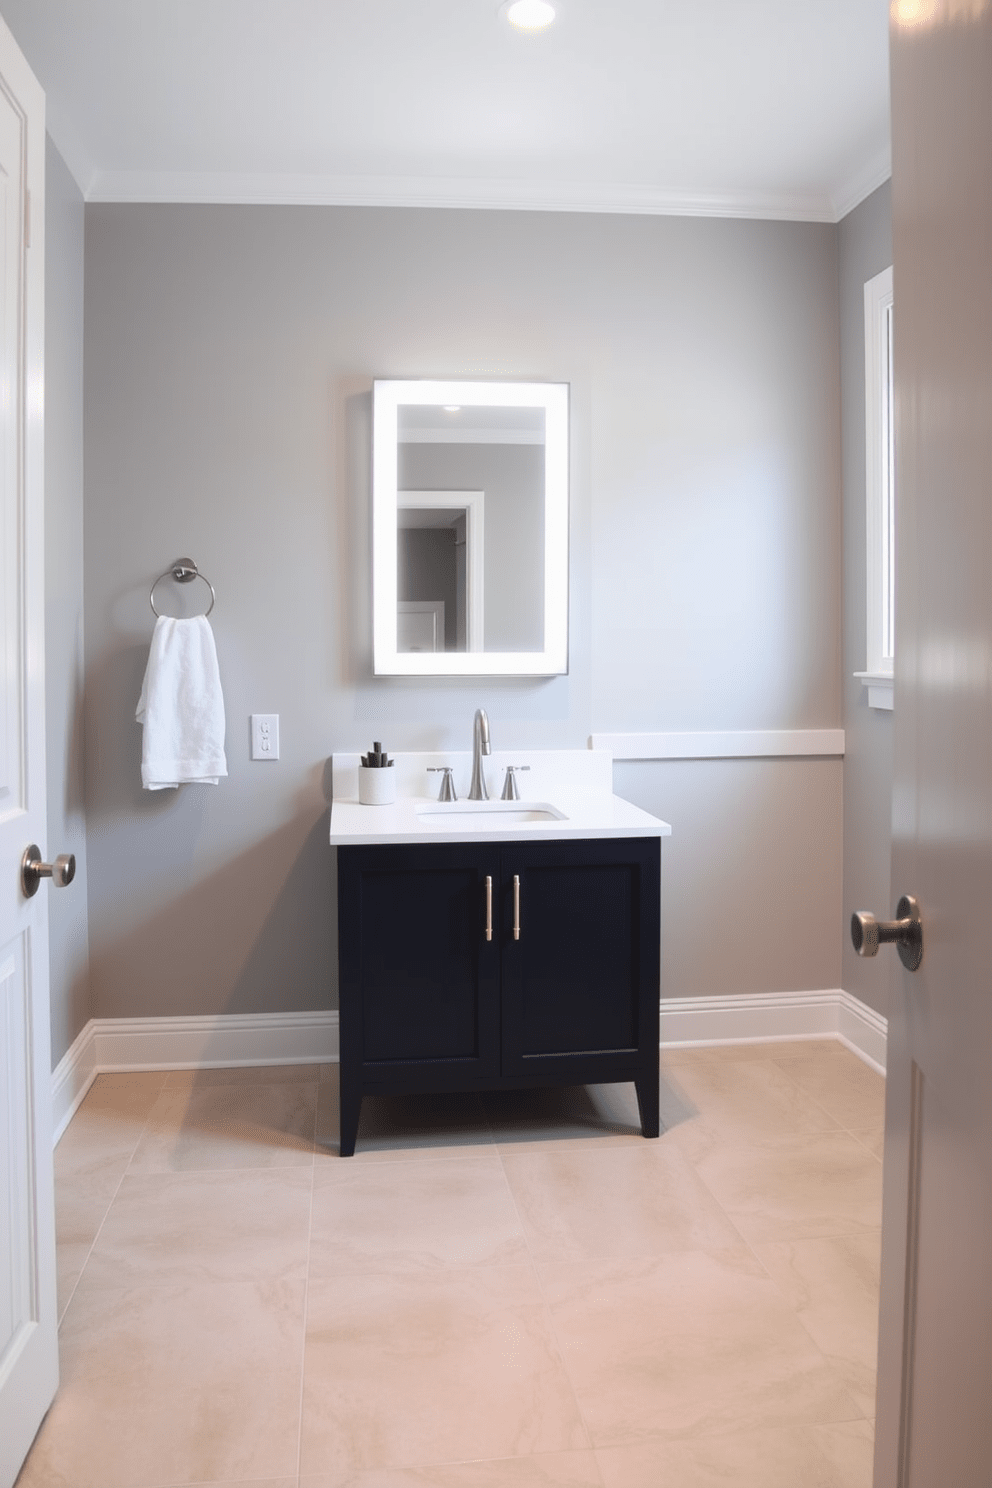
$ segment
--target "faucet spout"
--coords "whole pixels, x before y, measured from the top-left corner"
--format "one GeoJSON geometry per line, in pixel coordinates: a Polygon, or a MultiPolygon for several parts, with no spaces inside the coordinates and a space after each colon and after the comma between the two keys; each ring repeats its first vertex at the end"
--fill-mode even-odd
{"type": "Polygon", "coordinates": [[[468,799],[473,800],[489,800],[489,794],[482,768],[482,756],[491,754],[491,749],[488,718],[485,709],[479,707],[475,714],[473,730],[473,765],[472,776],[468,799]]]}

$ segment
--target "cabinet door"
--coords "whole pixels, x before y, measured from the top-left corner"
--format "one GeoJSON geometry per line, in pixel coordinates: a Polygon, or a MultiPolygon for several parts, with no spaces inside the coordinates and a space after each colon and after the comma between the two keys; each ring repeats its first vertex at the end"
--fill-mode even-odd
{"type": "Polygon", "coordinates": [[[486,941],[486,876],[493,878],[493,920],[497,911],[498,856],[480,846],[434,845],[339,849],[340,1018],[342,1062],[362,1071],[363,1088],[452,1088],[499,1072],[498,932],[486,941]]]}
{"type": "Polygon", "coordinates": [[[616,1071],[629,1067],[631,1079],[646,1061],[657,1068],[660,973],[660,859],[658,838],[509,846],[502,851],[501,911],[503,964],[503,1073],[512,1077],[552,1076],[595,1081],[599,1065],[605,1078],[616,1078],[616,1071]],[[514,938],[514,879],[519,879],[519,939],[514,938]]]}

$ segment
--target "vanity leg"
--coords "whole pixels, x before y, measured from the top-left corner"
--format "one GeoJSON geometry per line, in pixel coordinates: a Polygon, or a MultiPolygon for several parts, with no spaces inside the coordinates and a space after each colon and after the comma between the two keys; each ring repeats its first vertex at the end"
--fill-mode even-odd
{"type": "Polygon", "coordinates": [[[643,1137],[648,1138],[658,1138],[660,1129],[659,1112],[659,1073],[656,1067],[636,1078],[635,1085],[643,1137]]]}
{"type": "Polygon", "coordinates": [[[340,1077],[340,1135],[339,1156],[348,1157],[354,1154],[359,1124],[362,1096],[359,1083],[346,1075],[342,1066],[340,1077]]]}

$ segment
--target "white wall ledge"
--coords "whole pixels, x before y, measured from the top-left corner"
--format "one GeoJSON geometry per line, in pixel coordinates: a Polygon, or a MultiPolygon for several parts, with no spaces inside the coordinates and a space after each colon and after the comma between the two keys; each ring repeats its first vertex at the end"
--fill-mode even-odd
{"type": "Polygon", "coordinates": [[[845,740],[844,729],[813,729],[805,730],[721,731],[652,733],[644,732],[592,734],[590,748],[611,752],[615,760],[674,760],[761,757],[835,757],[844,755],[845,740]]]}
{"type": "Polygon", "coordinates": [[[892,674],[865,671],[854,673],[855,678],[861,681],[868,694],[868,703],[870,707],[889,711],[893,710],[894,685],[894,678],[892,674]]]}

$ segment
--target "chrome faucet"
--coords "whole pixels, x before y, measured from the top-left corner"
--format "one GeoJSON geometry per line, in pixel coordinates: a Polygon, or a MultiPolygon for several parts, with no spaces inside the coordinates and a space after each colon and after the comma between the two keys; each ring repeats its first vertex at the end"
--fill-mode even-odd
{"type": "Polygon", "coordinates": [[[482,768],[482,756],[491,754],[488,717],[484,708],[478,708],[475,714],[473,733],[473,765],[472,776],[468,800],[489,800],[489,795],[482,768]]]}

